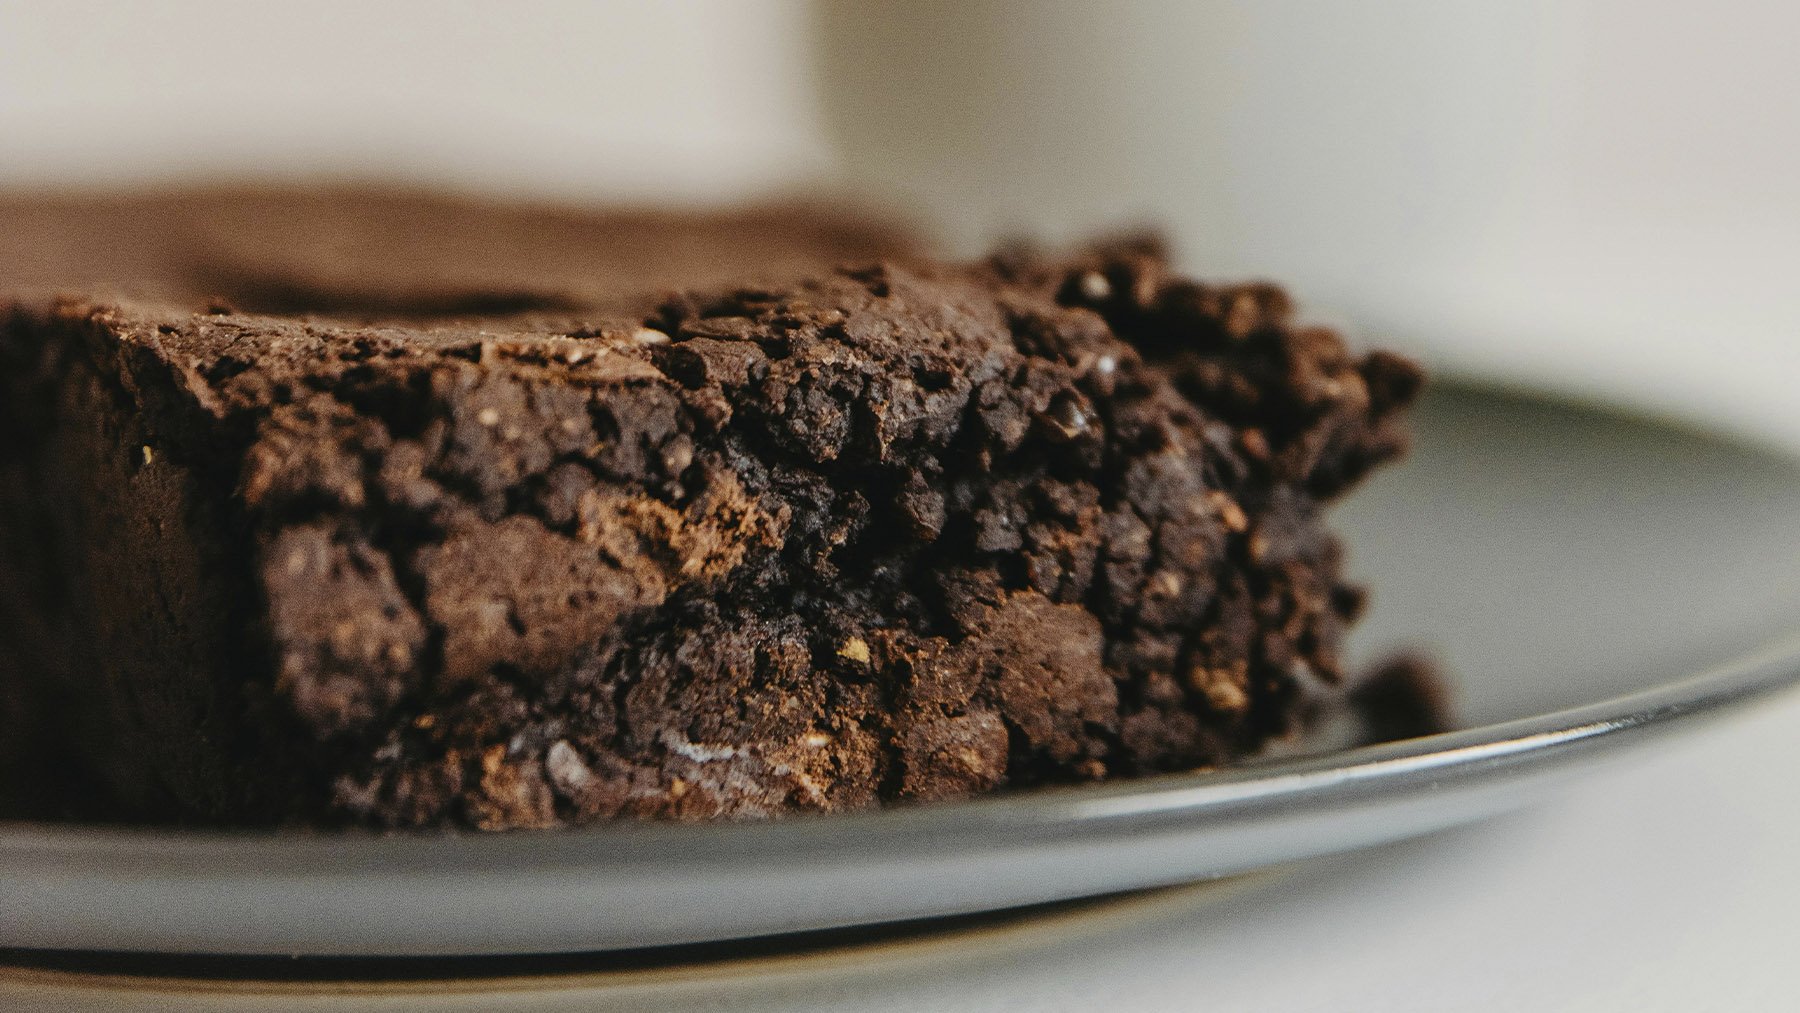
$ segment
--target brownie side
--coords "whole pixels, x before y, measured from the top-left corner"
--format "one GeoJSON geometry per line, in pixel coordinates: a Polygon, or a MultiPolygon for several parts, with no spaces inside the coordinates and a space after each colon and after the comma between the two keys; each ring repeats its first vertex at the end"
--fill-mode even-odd
{"type": "MultiPolygon", "coordinates": [[[[206,738],[199,766],[152,756],[148,777],[192,819],[342,821],[394,826],[530,827],[627,815],[702,818],[820,811],[1231,762],[1294,730],[1303,696],[1338,680],[1338,640],[1363,600],[1340,576],[1342,551],[1319,510],[1405,442],[1399,415],[1417,390],[1417,371],[1392,356],[1353,357],[1334,334],[1289,325],[1285,301],[1267,287],[1211,288],[1170,276],[1153,252],[1120,247],[1071,262],[1012,257],[970,267],[874,267],[775,286],[684,296],[647,315],[398,327],[66,306],[29,317],[53,346],[96,331],[157,382],[117,385],[120,414],[174,420],[151,453],[210,463],[216,477],[190,484],[243,550],[213,557],[218,588],[247,587],[215,661],[157,672],[217,687],[236,733],[206,738]],[[224,778],[228,799],[187,782],[250,765],[260,778],[224,778]]],[[[94,591],[75,608],[88,603],[147,640],[158,622],[94,591]]],[[[165,523],[189,506],[147,498],[167,529],[196,547],[218,531],[165,523]]],[[[127,698],[136,720],[174,738],[192,730],[127,698]]],[[[97,568],[95,556],[58,545],[62,565],[97,568]]],[[[162,569],[151,591],[180,592],[178,569],[162,569]]],[[[119,661],[100,658],[107,686],[129,680],[119,661]]],[[[119,434],[107,448],[117,461],[140,451],[119,434]]],[[[110,780],[122,796],[152,789],[110,780]]]]}
{"type": "Polygon", "coordinates": [[[16,312],[0,333],[6,412],[0,414],[0,571],[7,589],[0,619],[9,654],[0,714],[0,739],[9,743],[6,771],[7,812],[16,815],[163,820],[240,805],[247,787],[267,780],[240,739],[248,733],[237,631],[246,618],[250,587],[243,557],[243,530],[208,450],[220,443],[175,390],[165,362],[116,341],[105,318],[53,321],[16,312]]]}

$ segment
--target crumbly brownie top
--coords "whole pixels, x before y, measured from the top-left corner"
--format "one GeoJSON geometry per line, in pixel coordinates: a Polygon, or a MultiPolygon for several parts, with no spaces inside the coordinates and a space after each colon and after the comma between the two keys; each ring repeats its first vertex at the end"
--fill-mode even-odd
{"type": "Polygon", "coordinates": [[[393,825],[533,826],[622,814],[702,817],[826,809],[1227,762],[1290,730],[1302,695],[1339,679],[1338,640],[1363,598],[1339,578],[1340,550],[1318,511],[1406,443],[1399,416],[1418,390],[1418,370],[1390,354],[1352,355],[1332,331],[1291,325],[1287,300],[1270,286],[1212,287],[1171,276],[1155,251],[1124,245],[1066,261],[1014,255],[967,267],[881,265],[785,284],[678,297],[650,313],[372,327],[256,316],[60,306],[60,319],[87,322],[90,354],[116,356],[123,384],[158,402],[143,454],[230,489],[243,514],[273,691],[303,762],[330,777],[306,805],[347,819],[393,825]]]}

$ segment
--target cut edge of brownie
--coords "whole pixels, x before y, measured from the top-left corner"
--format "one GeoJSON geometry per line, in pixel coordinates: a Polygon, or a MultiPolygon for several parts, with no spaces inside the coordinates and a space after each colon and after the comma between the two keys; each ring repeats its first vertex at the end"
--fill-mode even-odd
{"type": "Polygon", "coordinates": [[[5,419],[11,514],[52,530],[37,568],[67,568],[83,586],[51,619],[52,680],[105,699],[98,734],[67,729],[43,751],[86,761],[110,796],[97,809],[146,819],[526,828],[617,816],[768,816],[1227,763],[1295,730],[1306,691],[1339,681],[1338,638],[1363,605],[1319,510],[1406,443],[1401,414],[1418,390],[1418,370],[1383,352],[1352,357],[1332,331],[1292,326],[1286,297],[1268,285],[1210,287],[1171,275],[1156,250],[1122,243],[1068,260],[1012,254],[969,267],[879,265],[772,287],[676,297],[648,313],[381,325],[65,304],[16,309],[0,341],[11,404],[41,406],[5,419]],[[91,426],[87,461],[39,462],[75,420],[91,426]],[[105,397],[55,408],[79,388],[105,397]],[[177,647],[212,660],[180,665],[177,647]]]}

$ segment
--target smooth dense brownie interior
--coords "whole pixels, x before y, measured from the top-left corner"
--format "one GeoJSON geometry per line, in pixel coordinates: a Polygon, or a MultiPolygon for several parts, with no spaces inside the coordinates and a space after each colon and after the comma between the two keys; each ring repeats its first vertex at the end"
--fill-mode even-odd
{"type": "Polygon", "coordinates": [[[538,306],[529,317],[381,325],[69,304],[17,313],[4,334],[6,528],[16,575],[63,585],[8,621],[41,625],[39,676],[2,721],[30,715],[38,754],[80,769],[103,809],[147,818],[527,827],[626,815],[702,818],[824,810],[1230,762],[1291,731],[1307,694],[1338,681],[1340,635],[1362,606],[1320,509],[1406,443],[1399,416],[1418,390],[1417,369],[1390,355],[1352,356],[1333,332],[1291,325],[1286,299],[1268,286],[1212,287],[1170,276],[1154,251],[1122,246],[1065,262],[1012,255],[971,267],[879,266],[605,312],[538,306]]]}

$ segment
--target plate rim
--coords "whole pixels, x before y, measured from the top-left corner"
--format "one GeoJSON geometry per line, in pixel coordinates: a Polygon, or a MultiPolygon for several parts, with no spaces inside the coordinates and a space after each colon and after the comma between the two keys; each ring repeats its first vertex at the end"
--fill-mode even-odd
{"type": "Polygon", "coordinates": [[[510,832],[276,828],[179,828],[0,821],[0,883],[17,860],[53,854],[66,862],[133,863],[169,872],[217,870],[218,863],[276,850],[302,863],[284,871],[342,874],[370,862],[382,863],[426,850],[434,861],[465,858],[487,868],[497,859],[514,862],[585,861],[600,846],[615,860],[664,854],[669,847],[728,839],[733,846],[775,845],[786,851],[799,844],[884,839],[921,843],[952,828],[956,834],[1041,833],[1049,828],[1096,827],[1122,821],[1147,825],[1211,816],[1247,808],[1302,805],[1353,786],[1374,788],[1378,793],[1504,772],[1570,755],[1605,752],[1684,729],[1800,686],[1800,635],[1790,635],[1700,672],[1587,704],[1438,734],[1305,756],[1083,784],[1029,788],[961,799],[834,814],[803,814],[769,819],[683,823],[642,820],[510,832]]]}
{"type": "Polygon", "coordinates": [[[1467,730],[1262,765],[850,814],[731,824],[621,825],[511,834],[388,835],[357,831],[324,834],[0,826],[0,951],[394,958],[589,952],[760,937],[992,910],[1216,878],[1411,838],[1517,808],[1536,797],[1530,789],[1573,776],[1599,759],[1738,710],[1800,684],[1800,637],[1792,637],[1734,663],[1597,703],[1467,730]]]}
{"type": "MultiPolygon", "coordinates": [[[[970,913],[1230,875],[1424,834],[1517,808],[1601,761],[1675,732],[1687,732],[1800,684],[1800,628],[1720,663],[1697,665],[1678,655],[1646,667],[1634,689],[1514,718],[1403,741],[1191,771],[832,814],[696,823],[629,821],[514,832],[284,828],[193,828],[0,821],[0,950],[393,957],[572,952],[704,942],[970,913]]],[[[1534,394],[1546,405],[1669,428],[1665,421],[1534,394]]],[[[1701,431],[1695,434],[1792,463],[1798,458],[1701,431]]]]}

